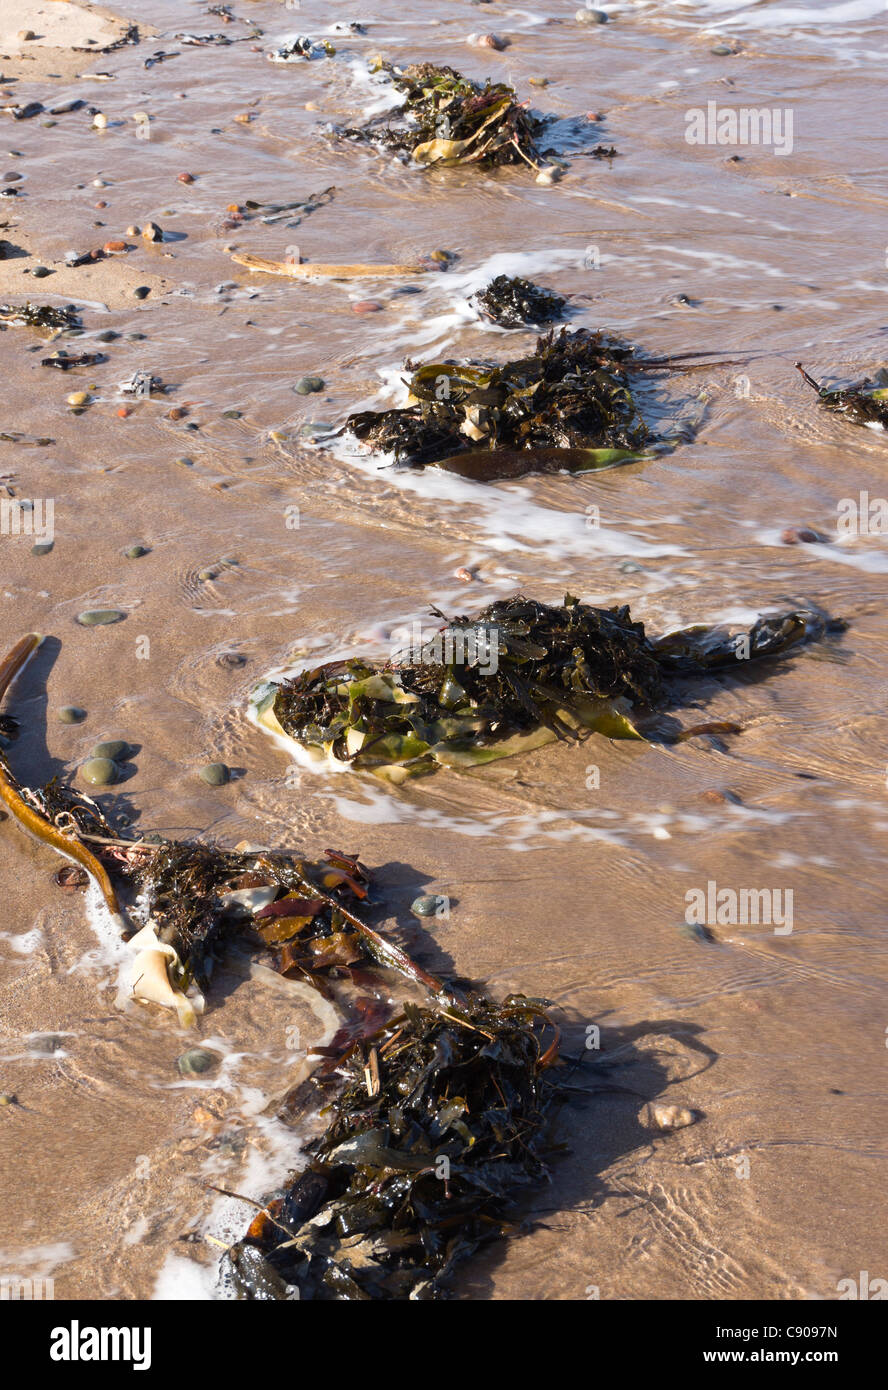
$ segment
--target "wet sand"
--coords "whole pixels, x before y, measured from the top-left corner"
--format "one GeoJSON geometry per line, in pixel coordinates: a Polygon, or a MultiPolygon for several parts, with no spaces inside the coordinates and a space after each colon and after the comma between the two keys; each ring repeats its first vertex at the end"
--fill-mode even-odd
{"type": "MultiPolygon", "coordinates": [[[[88,109],[7,123],[4,172],[22,172],[18,196],[0,200],[0,236],[24,252],[0,263],[0,301],[80,304],[85,335],[52,345],[107,353],[107,363],[62,374],[39,366],[48,340],[20,326],[0,333],[5,390],[2,432],[54,441],[40,448],[1,442],[0,472],[17,497],[55,500],[55,548],[34,556],[31,536],[0,536],[7,647],[30,629],[49,636],[4,705],[23,725],[9,760],[24,782],[70,775],[99,740],[120,736],[137,747],[131,776],[100,801],[139,830],[318,852],[337,845],[373,867],[387,927],[427,966],[552,1000],[574,1049],[601,1028],[585,1071],[593,1096],[563,1113],[559,1134],[572,1148],[527,1208],[528,1234],[491,1247],[458,1273],[462,1299],[836,1299],[838,1280],[888,1266],[883,1216],[886,942],[880,866],[887,826],[885,536],[788,546],[780,534],[796,524],[835,536],[840,499],[884,494],[885,439],[821,411],[792,366],[799,358],[817,378],[855,379],[885,364],[884,29],[875,16],[780,27],[780,7],[637,6],[580,30],[569,6],[444,5],[425,18],[383,0],[361,9],[368,35],[337,38],[335,59],[279,67],[265,57],[288,34],[330,32],[329,9],[241,0],[227,26],[201,6],[149,0],[137,21],[157,32],[94,62],[112,81],[1,66],[16,102],[83,99],[109,116],[99,131],[88,109]],[[247,720],[247,693],[272,668],[341,653],[387,654],[392,630],[429,612],[472,612],[517,589],[548,601],[628,602],[652,632],[813,600],[851,624],[841,638],[693,692],[678,721],[735,720],[744,732],[672,746],[591,741],[393,789],[364,775],[300,770],[247,720]],[[573,296],[573,326],[607,327],[656,355],[702,350],[715,365],[648,384],[641,398],[651,425],[697,418],[697,435],[668,455],[594,475],[542,477],[485,486],[311,446],[300,430],[390,398],[406,358],[516,356],[534,337],[483,328],[465,309],[466,291],[504,269],[573,296]],[[360,70],[373,52],[507,79],[538,109],[565,117],[601,112],[593,136],[621,152],[611,163],[577,157],[552,188],[522,170],[421,172],[325,137],[323,122],[355,122],[375,95],[360,70]],[[459,254],[452,272],[395,282],[289,282],[246,273],[226,247],[280,260],[295,245],[308,260],[396,262],[442,248],[459,254]],[[708,103],[793,109],[794,152],[686,144],[685,112],[708,103]],[[708,884],[794,891],[794,930],[728,924],[704,940],[685,924],[686,893],[708,884]],[[333,199],[295,224],[232,223],[229,205],[303,199],[334,185],[333,199]],[[119,417],[119,382],[149,370],[170,388],[119,417]],[[64,255],[123,237],[134,249],[91,267],[62,268],[64,255]],[[651,1103],[691,1106],[698,1122],[671,1134],[648,1127],[651,1103]],[[417,891],[447,893],[452,914],[431,928],[408,913],[417,891]],[[109,605],[127,612],[121,624],[85,630],[75,615],[109,605]],[[464,38],[482,27],[511,38],[504,52],[476,51],[464,38]],[[214,791],[195,772],[218,758],[238,775],[214,791]],[[152,219],[168,234],[160,245],[124,233],[152,219]],[[325,378],[323,394],[299,397],[292,387],[307,372],[325,378]],[[230,44],[185,45],[180,34],[222,34],[230,44]],[[93,404],[74,416],[64,398],[90,388],[93,404]],[[68,703],[89,711],[81,726],[57,721],[68,703]],[[368,317],[350,307],[369,298],[385,307],[368,317]],[[217,660],[231,650],[248,658],[238,670],[217,660]]],[[[116,954],[96,909],[52,882],[60,861],[5,822],[0,870],[0,1088],[20,1103],[0,1109],[0,1272],[53,1275],[57,1297],[213,1297],[219,1244],[241,1233],[250,1213],[206,1190],[209,1181],[262,1200],[302,1161],[299,1146],[317,1120],[276,1120],[275,1098],[336,1023],[319,1001],[232,973],[211,992],[199,1036],[227,1058],[218,1077],[183,1083],[174,1061],[190,1041],[160,1009],[115,1006],[116,954]]]]}

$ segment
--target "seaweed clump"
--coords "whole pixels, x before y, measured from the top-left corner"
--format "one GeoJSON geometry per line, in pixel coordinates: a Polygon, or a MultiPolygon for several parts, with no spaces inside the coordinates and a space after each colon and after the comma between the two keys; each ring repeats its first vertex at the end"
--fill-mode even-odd
{"type": "Polygon", "coordinates": [[[259,724],[305,748],[397,781],[444,766],[461,767],[482,764],[590,730],[612,737],[640,738],[629,709],[654,710],[665,703],[668,679],[683,676],[699,677],[707,670],[737,666],[738,662],[777,655],[842,623],[831,623],[817,610],[800,610],[759,619],[749,630],[736,633],[725,627],[692,627],[652,641],[641,624],[632,621],[628,607],[597,609],[567,595],[562,606],[550,606],[520,595],[493,603],[475,618],[455,617],[425,642],[418,629],[411,647],[380,667],[357,659],[325,664],[279,684],[266,682],[252,694],[259,724]]]}
{"type": "Polygon", "coordinates": [[[224,1257],[229,1279],[241,1297],[270,1299],[353,1300],[431,1299],[439,1295],[456,1262],[510,1227],[518,1197],[549,1178],[544,1155],[547,1110],[560,1089],[548,1070],[557,1053],[557,1035],[547,1038],[546,1002],[512,995],[499,1004],[473,992],[432,1008],[409,1004],[372,1036],[352,1044],[336,1064],[346,1084],[332,1106],[334,1118],[311,1154],[309,1165],[253,1222],[246,1237],[224,1257]]]}
{"type": "Polygon", "coordinates": [[[534,324],[543,324],[561,319],[567,300],[553,291],[539,286],[521,277],[512,277],[502,274],[493,279],[485,288],[474,295],[471,302],[475,304],[485,318],[500,326],[508,328],[519,328],[534,324]]]}
{"type": "Polygon", "coordinates": [[[876,380],[866,378],[856,385],[846,388],[827,388],[821,385],[805,371],[800,362],[796,366],[808,385],[817,392],[820,402],[826,409],[843,415],[854,423],[866,426],[888,429],[888,374],[881,370],[876,380]]]}
{"type": "Polygon", "coordinates": [[[422,166],[477,164],[489,167],[523,162],[538,170],[543,159],[537,143],[546,123],[517,101],[514,89],[502,83],[477,84],[451,68],[427,63],[410,65],[402,69],[381,61],[374,70],[385,73],[405,99],[399,107],[375,117],[361,127],[341,129],[333,132],[344,138],[371,143],[406,156],[422,166]]]}
{"type": "Polygon", "coordinates": [[[392,454],[397,462],[417,466],[444,462],[455,471],[485,478],[511,476],[545,466],[592,468],[620,461],[640,451],[650,436],[629,389],[626,368],[632,364],[634,348],[584,328],[570,332],[564,327],[539,338],[531,354],[506,363],[446,361],[418,366],[408,363],[410,402],[404,407],[349,415],[343,429],[374,449],[392,454]],[[546,451],[559,451],[554,460],[546,456],[546,451]],[[503,453],[503,460],[484,456],[503,453]],[[526,451],[535,451],[537,458],[529,459],[526,451]]]}

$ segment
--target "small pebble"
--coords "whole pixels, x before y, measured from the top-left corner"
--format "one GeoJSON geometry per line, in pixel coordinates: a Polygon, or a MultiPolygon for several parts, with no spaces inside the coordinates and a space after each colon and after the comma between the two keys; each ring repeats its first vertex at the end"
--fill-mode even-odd
{"type": "Polygon", "coordinates": [[[351,306],[353,312],[360,315],[364,315],[371,314],[382,311],[384,305],[377,301],[367,300],[353,302],[351,306]]]}
{"type": "Polygon", "coordinates": [[[86,710],[75,706],[67,706],[59,709],[57,715],[58,720],[65,724],[77,724],[83,722],[87,716],[86,710]]]}
{"type": "Polygon", "coordinates": [[[108,116],[101,112],[97,112],[93,117],[92,126],[95,129],[105,129],[108,125],[108,116]]]}
{"type": "Polygon", "coordinates": [[[325,389],[325,382],[321,377],[313,376],[305,376],[298,381],[293,388],[295,392],[301,395],[307,395],[313,393],[320,392],[325,389]]]}
{"type": "Polygon", "coordinates": [[[51,552],[54,547],[54,543],[51,541],[47,542],[39,542],[34,544],[31,549],[31,553],[37,556],[42,556],[51,552]]]}
{"type": "Polygon", "coordinates": [[[205,1074],[215,1066],[218,1060],[218,1055],[199,1048],[192,1048],[181,1054],[177,1060],[177,1066],[180,1073],[184,1076],[193,1076],[205,1074]]]}
{"type": "Polygon", "coordinates": [[[81,866],[74,864],[66,864],[53,875],[54,881],[63,891],[72,892],[85,887],[89,884],[89,876],[81,866]]]}
{"type": "Polygon", "coordinates": [[[717,44],[711,48],[710,52],[715,56],[730,56],[735,53],[735,49],[725,44],[717,44]]]}
{"type": "Polygon", "coordinates": [[[126,229],[126,236],[137,236],[141,235],[141,230],[139,226],[135,224],[130,224],[126,229]]]}
{"type": "Polygon", "coordinates": [[[181,183],[190,185],[194,183],[195,179],[193,175],[187,172],[182,172],[177,177],[177,181],[181,183]]]}
{"type": "Polygon", "coordinates": [[[465,567],[460,567],[455,572],[455,577],[463,582],[472,582],[475,577],[469,569],[465,567]]]}
{"type": "Polygon", "coordinates": [[[449,898],[444,895],[423,895],[413,901],[410,910],[413,914],[421,918],[433,917],[441,911],[449,910],[449,898]]]}
{"type": "Polygon", "coordinates": [[[4,1092],[0,1094],[0,1106],[9,1106],[17,1104],[17,1099],[14,1093],[8,1093],[4,1092]]]}
{"type": "Polygon", "coordinates": [[[230,771],[224,763],[217,762],[208,764],[199,769],[198,775],[204,782],[213,787],[219,787],[225,785],[230,779],[230,771]]]}
{"type": "Polygon", "coordinates": [[[831,539],[824,534],[809,528],[797,526],[792,526],[785,529],[781,534],[781,540],[784,544],[791,545],[802,543],[811,544],[815,543],[828,544],[831,539]]]}
{"type": "Polygon", "coordinates": [[[186,467],[193,467],[194,465],[192,459],[187,457],[178,457],[175,461],[178,465],[186,467]]]}
{"type": "Polygon", "coordinates": [[[634,561],[627,560],[620,563],[618,568],[621,573],[638,573],[642,572],[642,567],[634,561]]]}
{"type": "Polygon", "coordinates": [[[77,615],[76,621],[81,625],[87,626],[108,625],[124,620],[127,616],[124,611],[113,609],[87,610],[77,615]]]}
{"type": "Polygon", "coordinates": [[[530,77],[529,80],[530,85],[541,88],[548,86],[550,82],[550,79],[543,77],[530,77]]]}
{"type": "Polygon", "coordinates": [[[139,558],[149,553],[149,548],[138,543],[127,548],[124,552],[125,557],[131,559],[139,558]]]}
{"type": "Polygon", "coordinates": [[[668,1131],[688,1126],[694,1123],[699,1117],[699,1113],[683,1106],[654,1103],[649,1106],[648,1127],[668,1131]]]}
{"type": "Polygon", "coordinates": [[[559,181],[563,175],[563,171],[560,166],[554,164],[541,167],[537,175],[535,182],[542,185],[551,185],[559,181]]]}
{"type": "Polygon", "coordinates": [[[80,772],[84,781],[93,786],[104,786],[113,784],[117,781],[118,770],[115,764],[109,757],[96,757],[90,759],[82,765],[80,772]]]}
{"type": "Polygon", "coordinates": [[[144,286],[139,286],[133,291],[134,297],[140,300],[143,300],[147,298],[151,292],[150,287],[144,286]]]}
{"type": "Polygon", "coordinates": [[[577,11],[575,17],[577,22],[584,25],[600,25],[608,22],[608,16],[603,10],[585,8],[577,11]]]}
{"type": "Polygon", "coordinates": [[[453,253],[442,249],[436,249],[430,253],[429,259],[434,262],[438,263],[449,264],[455,258],[453,253]]]}
{"type": "Polygon", "coordinates": [[[129,418],[131,412],[130,407],[122,406],[118,408],[117,413],[118,418],[125,419],[129,418]]]}
{"type": "Polygon", "coordinates": [[[66,397],[66,401],[69,406],[73,408],[82,407],[89,403],[90,399],[89,391],[77,391],[71,393],[66,397]]]}
{"type": "Polygon", "coordinates": [[[148,223],[142,228],[141,235],[144,240],[151,242],[158,242],[163,240],[163,232],[159,225],[153,221],[148,223]]]}
{"type": "Polygon", "coordinates": [[[127,245],[125,241],[121,240],[110,240],[103,245],[103,252],[106,254],[118,254],[127,251],[127,245]]]}
{"type": "Polygon", "coordinates": [[[115,761],[128,761],[130,754],[130,746],[127,742],[120,740],[110,740],[98,744],[91,750],[90,759],[105,759],[115,761]]]}
{"type": "Polygon", "coordinates": [[[126,341],[141,341],[145,340],[146,336],[144,333],[138,332],[130,332],[125,335],[126,341]]]}
{"type": "Polygon", "coordinates": [[[234,652],[226,652],[220,654],[216,659],[218,665],[224,668],[236,669],[246,665],[247,659],[244,655],[234,652]]]}
{"type": "Polygon", "coordinates": [[[37,37],[36,33],[33,30],[27,29],[18,32],[17,37],[18,40],[24,42],[34,41],[37,37]]]}
{"type": "Polygon", "coordinates": [[[492,33],[485,34],[473,34],[468,37],[467,43],[475,47],[492,49],[498,51],[502,51],[509,46],[510,41],[492,33]]]}
{"type": "Polygon", "coordinates": [[[242,418],[242,412],[233,408],[232,410],[228,410],[222,413],[222,418],[227,419],[238,419],[242,418]]]}
{"type": "Polygon", "coordinates": [[[119,332],[108,329],[110,330],[105,330],[97,335],[97,342],[105,344],[116,340],[121,336],[119,332]]]}
{"type": "Polygon", "coordinates": [[[218,571],[213,568],[204,568],[198,572],[197,577],[201,582],[207,582],[215,580],[218,576],[218,571]]]}
{"type": "Polygon", "coordinates": [[[32,269],[31,273],[34,278],[42,279],[47,277],[53,273],[51,269],[42,265],[38,265],[32,269]]]}

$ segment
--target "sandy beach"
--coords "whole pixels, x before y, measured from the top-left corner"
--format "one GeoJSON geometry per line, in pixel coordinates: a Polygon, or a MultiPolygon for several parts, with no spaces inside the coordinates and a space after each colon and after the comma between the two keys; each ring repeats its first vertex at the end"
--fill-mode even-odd
{"type": "MultiPolygon", "coordinates": [[[[55,776],[94,796],[119,832],[323,854],[332,845],[370,866],[378,924],[428,970],[551,1001],[568,1052],[584,1054],[584,1097],[560,1110],[551,1180],[523,1197],[524,1230],[458,1266],[450,1295],[458,1300],[837,1300],[840,1280],[888,1271],[884,1216],[886,936],[881,870],[886,829],[886,538],[877,527],[840,530],[843,498],[864,512],[885,493],[886,436],[823,408],[793,365],[828,383],[855,383],[885,368],[884,12],[868,7],[711,4],[604,4],[605,23],[578,22],[573,3],[400,5],[381,0],[355,7],[236,0],[228,7],[146,0],[127,14],[65,0],[0,0],[0,305],[72,307],[80,328],[55,334],[1,318],[0,500],[52,504],[53,533],[0,534],[5,648],[30,631],[46,637],[3,703],[20,728],[4,755],[20,783],[39,787],[55,776]],[[652,634],[816,603],[847,631],[693,688],[673,715],[683,729],[709,721],[737,728],[667,743],[592,738],[395,786],[363,772],[297,763],[249,718],[249,693],[265,676],[351,655],[385,661],[399,627],[477,611],[513,593],[630,608],[652,634]],[[569,328],[606,329],[655,358],[701,353],[692,370],[646,377],[637,394],[645,420],[673,446],[617,468],[480,483],[433,468],[400,470],[326,438],[350,413],[398,402],[406,363],[506,359],[531,350],[537,333],[480,322],[467,300],[497,274],[520,275],[569,297],[569,328]],[[554,117],[560,177],[541,184],[528,168],[421,168],[330,133],[369,117],[388,96],[367,65],[375,54],[510,83],[522,103],[554,117]],[[689,925],[686,895],[710,885],[792,894],[791,930],[748,920],[689,925]],[[712,104],[781,112],[782,143],[692,143],[687,114],[712,104]],[[249,271],[233,254],[276,261],[426,265],[417,274],[375,279],[294,279],[249,271]],[[131,748],[117,785],[89,789],[80,770],[97,743],[115,738],[131,748]],[[299,33],[327,40],[334,53],[282,64],[268,56],[299,33]],[[446,895],[443,919],[410,913],[420,894],[446,895]],[[63,372],[41,364],[57,350],[99,358],[63,372]],[[116,608],[120,622],[84,627],[78,614],[116,608]],[[231,771],[217,788],[197,774],[216,761],[231,771]],[[509,40],[501,50],[466,42],[475,30],[509,40]],[[681,1128],[656,1119],[668,1106],[693,1112],[681,1128]],[[157,380],[147,396],[125,389],[137,372],[157,380]],[[589,141],[617,148],[614,158],[586,157],[589,141]]],[[[343,1022],[331,1000],[230,953],[213,981],[196,1035],[178,1028],[175,1013],[120,996],[121,951],[95,890],[63,892],[54,881],[62,861],[7,817],[0,826],[0,1093],[0,1274],[53,1280],[58,1299],[220,1299],[219,1256],[255,1215],[212,1184],[263,1203],[305,1164],[304,1144],[325,1127],[315,1111],[280,1107],[343,1022]],[[222,1059],[210,1076],[183,1076],[176,1059],[197,1045],[222,1059]]]]}

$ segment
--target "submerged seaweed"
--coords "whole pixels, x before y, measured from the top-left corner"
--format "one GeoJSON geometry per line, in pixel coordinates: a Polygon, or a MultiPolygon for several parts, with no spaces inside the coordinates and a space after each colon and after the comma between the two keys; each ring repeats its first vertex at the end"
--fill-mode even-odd
{"type": "Polygon", "coordinates": [[[473,295],[470,302],[476,305],[484,317],[500,326],[511,328],[517,328],[554,321],[561,318],[567,302],[565,298],[550,290],[539,286],[521,277],[510,277],[503,274],[496,277],[482,290],[473,295]]]}
{"type": "Polygon", "coordinates": [[[867,378],[853,386],[846,388],[827,388],[818,384],[805,370],[800,362],[796,366],[806,382],[817,392],[821,404],[831,411],[842,414],[856,424],[888,428],[888,374],[883,370],[878,373],[876,379],[867,378]]]}
{"type": "MultiPolygon", "coordinates": [[[[410,402],[406,407],[350,415],[342,428],[373,449],[393,454],[396,461],[416,466],[444,462],[455,471],[464,471],[460,454],[472,454],[467,467],[485,477],[500,476],[495,458],[473,465],[479,454],[556,450],[574,452],[574,459],[555,460],[555,467],[591,468],[618,461],[638,452],[650,438],[627,383],[627,368],[634,365],[632,348],[598,332],[561,329],[539,338],[532,354],[506,363],[446,361],[417,366],[408,363],[410,402]]],[[[546,467],[546,458],[527,459],[522,471],[546,467]]]]}
{"type": "Polygon", "coordinates": [[[280,684],[266,683],[254,692],[253,701],[258,722],[300,745],[397,781],[444,766],[473,766],[592,730],[614,737],[641,737],[629,716],[630,706],[652,711],[665,703],[667,678],[735,665],[740,661],[776,655],[827,630],[827,620],[814,609],[760,619],[750,630],[737,634],[725,628],[692,628],[651,641],[641,623],[632,622],[628,607],[599,610],[568,596],[562,606],[551,606],[520,596],[495,602],[475,618],[461,617],[446,622],[437,634],[379,667],[356,659],[319,666],[280,684]]]}
{"type": "Polygon", "coordinates": [[[386,73],[405,100],[397,109],[374,117],[362,127],[334,130],[340,137],[372,143],[412,158],[415,163],[430,165],[482,164],[486,166],[525,163],[538,170],[543,159],[537,143],[546,123],[517,101],[514,89],[503,83],[476,84],[451,68],[427,63],[410,65],[402,69],[381,61],[374,71],[386,73]]]}
{"type": "Polygon", "coordinates": [[[546,1002],[512,995],[501,1004],[474,993],[436,1008],[409,1005],[372,1036],[350,1046],[336,1063],[346,1085],[332,1106],[335,1116],[311,1155],[309,1166],[294,1180],[283,1198],[272,1202],[225,1257],[228,1277],[239,1296],[260,1299],[365,1300],[429,1299],[438,1296],[454,1265],[485,1241],[504,1233],[519,1196],[549,1179],[543,1154],[547,1108],[560,1089],[548,1071],[558,1042],[547,1038],[546,1002]]]}

